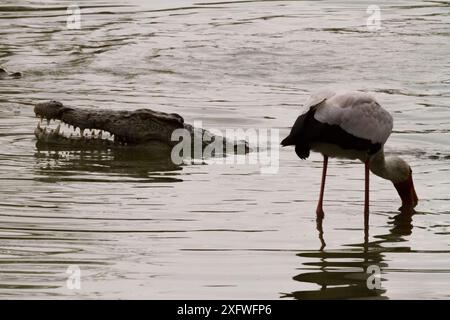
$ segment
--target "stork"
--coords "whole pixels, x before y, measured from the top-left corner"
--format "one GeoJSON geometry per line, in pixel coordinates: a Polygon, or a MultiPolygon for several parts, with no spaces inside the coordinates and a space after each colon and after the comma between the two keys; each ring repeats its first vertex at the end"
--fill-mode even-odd
{"type": "Polygon", "coordinates": [[[329,90],[325,90],[311,95],[305,106],[305,110],[296,120],[289,135],[281,142],[282,146],[295,146],[295,151],[299,158],[304,159],[309,158],[310,150],[321,153],[323,157],[323,166],[320,193],[316,211],[318,219],[324,219],[323,202],[326,176],[329,157],[335,158],[358,159],[365,164],[365,183],[364,214],[366,223],[368,223],[369,207],[369,170],[376,175],[391,181],[396,189],[402,201],[402,209],[412,209],[417,205],[418,199],[414,187],[411,168],[406,161],[396,156],[384,156],[384,145],[392,131],[393,125],[393,119],[389,112],[382,108],[372,96],[363,92],[353,92],[339,93],[329,90]]]}

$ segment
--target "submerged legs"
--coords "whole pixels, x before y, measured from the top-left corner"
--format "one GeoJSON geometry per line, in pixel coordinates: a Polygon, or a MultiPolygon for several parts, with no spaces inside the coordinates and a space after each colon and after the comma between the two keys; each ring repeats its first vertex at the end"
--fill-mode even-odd
{"type": "Polygon", "coordinates": [[[324,217],[323,204],[323,200],[325,184],[327,168],[328,160],[328,156],[324,155],[323,163],[323,167],[321,185],[320,194],[318,203],[316,211],[317,219],[323,219],[324,217]]]}
{"type": "MultiPolygon", "coordinates": [[[[365,184],[364,207],[364,220],[365,234],[368,238],[369,214],[369,173],[370,175],[369,166],[369,160],[365,160],[365,184]]],[[[317,206],[316,213],[318,221],[324,219],[323,202],[325,185],[327,169],[328,161],[328,156],[324,155],[323,158],[323,169],[322,173],[321,186],[319,200],[317,206]]]]}

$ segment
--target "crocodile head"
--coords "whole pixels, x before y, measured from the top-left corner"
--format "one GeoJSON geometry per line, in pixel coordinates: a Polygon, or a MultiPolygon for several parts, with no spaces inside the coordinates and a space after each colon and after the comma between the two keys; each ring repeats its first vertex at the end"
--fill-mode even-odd
{"type": "Polygon", "coordinates": [[[50,144],[78,144],[90,146],[109,146],[140,145],[150,143],[162,143],[170,146],[176,144],[171,139],[172,132],[176,129],[184,127],[184,119],[177,114],[171,114],[145,109],[140,109],[132,111],[120,111],[96,109],[88,109],[68,107],[57,101],[49,101],[35,105],[34,112],[41,120],[35,130],[35,134],[39,142],[50,144]],[[47,126],[42,122],[46,118],[47,126]]]}

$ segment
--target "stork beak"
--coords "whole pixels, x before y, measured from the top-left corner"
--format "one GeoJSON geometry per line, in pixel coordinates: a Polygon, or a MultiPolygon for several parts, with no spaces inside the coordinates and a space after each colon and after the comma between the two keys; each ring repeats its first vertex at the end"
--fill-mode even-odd
{"type": "Polygon", "coordinates": [[[395,187],[402,201],[402,208],[413,208],[417,205],[418,201],[418,199],[414,186],[411,172],[408,177],[405,181],[398,183],[394,184],[395,187]]]}

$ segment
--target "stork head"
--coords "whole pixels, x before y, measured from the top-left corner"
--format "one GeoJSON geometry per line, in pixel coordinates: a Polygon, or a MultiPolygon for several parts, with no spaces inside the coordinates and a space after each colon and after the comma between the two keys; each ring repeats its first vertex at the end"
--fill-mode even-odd
{"type": "Polygon", "coordinates": [[[402,207],[400,208],[406,210],[414,208],[418,202],[418,198],[414,186],[411,168],[407,162],[396,156],[392,156],[385,158],[383,152],[380,152],[371,159],[370,164],[370,170],[375,174],[383,178],[391,181],[396,189],[402,201],[402,207]]]}
{"type": "Polygon", "coordinates": [[[402,208],[414,208],[418,203],[418,198],[414,187],[412,175],[412,171],[411,170],[408,176],[404,181],[400,182],[394,183],[394,185],[402,201],[402,208]]]}
{"type": "Polygon", "coordinates": [[[414,186],[412,174],[412,170],[408,163],[402,159],[397,157],[392,157],[390,164],[391,171],[390,174],[390,179],[394,185],[402,201],[402,209],[411,209],[415,207],[418,203],[418,198],[414,186]]]}

